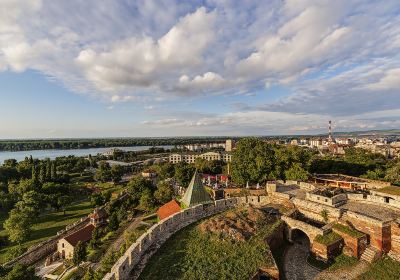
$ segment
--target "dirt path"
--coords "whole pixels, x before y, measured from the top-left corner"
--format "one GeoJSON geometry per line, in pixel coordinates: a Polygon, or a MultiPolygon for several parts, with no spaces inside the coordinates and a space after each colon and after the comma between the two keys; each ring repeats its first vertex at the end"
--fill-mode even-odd
{"type": "MultiPolygon", "coordinates": [[[[113,251],[117,251],[125,241],[124,236],[124,231],[129,230],[133,230],[138,226],[139,226],[142,221],[144,218],[144,216],[140,216],[135,218],[129,223],[130,224],[123,229],[121,230],[119,235],[110,245],[104,253],[103,256],[107,255],[109,252],[113,251]]],[[[100,267],[100,262],[98,262],[93,265],[93,269],[96,270],[100,267]]]]}
{"type": "Polygon", "coordinates": [[[349,267],[345,269],[341,269],[334,271],[324,271],[318,274],[314,279],[317,280],[327,280],[325,279],[334,280],[350,280],[355,279],[367,270],[369,264],[363,261],[359,261],[355,266],[349,267]]]}

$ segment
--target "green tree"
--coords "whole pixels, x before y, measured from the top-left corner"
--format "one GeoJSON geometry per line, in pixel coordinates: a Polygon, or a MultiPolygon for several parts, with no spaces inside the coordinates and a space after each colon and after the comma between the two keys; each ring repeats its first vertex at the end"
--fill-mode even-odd
{"type": "Polygon", "coordinates": [[[31,233],[31,223],[32,219],[29,213],[23,209],[22,210],[16,209],[12,209],[10,212],[9,217],[4,223],[4,227],[8,233],[10,241],[19,243],[19,244],[28,239],[31,233]]]}
{"type": "Polygon", "coordinates": [[[254,138],[244,138],[237,143],[237,147],[233,154],[232,163],[232,177],[233,181],[241,185],[247,184],[245,182],[256,183],[261,183],[266,181],[273,173],[275,165],[275,153],[272,145],[264,142],[260,139],[254,138]]]}
{"type": "Polygon", "coordinates": [[[175,179],[179,182],[181,186],[186,187],[188,186],[195,170],[195,167],[192,165],[188,164],[184,162],[181,162],[175,165],[175,176],[174,174],[175,179]]]}
{"type": "Polygon", "coordinates": [[[114,212],[114,214],[113,212],[109,218],[109,221],[107,227],[108,227],[110,231],[114,231],[118,229],[119,225],[119,223],[118,216],[116,212],[114,212]]]}
{"type": "Polygon", "coordinates": [[[72,261],[75,266],[79,265],[82,262],[86,260],[87,253],[86,248],[82,242],[80,241],[78,241],[78,242],[74,249],[73,257],[72,261]]]}
{"type": "Polygon", "coordinates": [[[1,279],[8,280],[40,280],[40,277],[36,276],[35,273],[34,268],[21,265],[22,264],[17,264],[15,265],[14,265],[11,271],[3,278],[1,279]]]}
{"type": "Polygon", "coordinates": [[[122,166],[118,165],[115,165],[111,167],[111,178],[114,183],[119,183],[121,180],[124,173],[124,168],[122,166]]]}
{"type": "Polygon", "coordinates": [[[94,177],[95,180],[103,182],[107,182],[111,180],[112,176],[111,172],[111,168],[110,166],[107,162],[103,161],[101,161],[94,177]]]}
{"type": "Polygon", "coordinates": [[[132,198],[132,199],[134,203],[138,203],[144,190],[152,190],[153,188],[152,183],[148,180],[140,176],[136,176],[131,179],[131,180],[127,185],[127,189],[132,198]]]}
{"type": "Polygon", "coordinates": [[[288,180],[292,180],[307,181],[309,175],[307,171],[303,169],[300,163],[296,163],[288,169],[284,171],[285,177],[288,180]]]}
{"type": "Polygon", "coordinates": [[[174,194],[173,189],[169,182],[165,181],[160,181],[157,185],[157,189],[154,193],[154,196],[157,201],[162,204],[164,204],[171,200],[174,194]]]}
{"type": "Polygon", "coordinates": [[[154,198],[150,190],[149,189],[145,189],[141,194],[139,206],[142,210],[148,211],[152,210],[155,206],[155,203],[154,198]]]}
{"type": "Polygon", "coordinates": [[[328,221],[329,216],[329,212],[325,209],[324,208],[321,212],[321,216],[323,219],[326,224],[328,221]]]}

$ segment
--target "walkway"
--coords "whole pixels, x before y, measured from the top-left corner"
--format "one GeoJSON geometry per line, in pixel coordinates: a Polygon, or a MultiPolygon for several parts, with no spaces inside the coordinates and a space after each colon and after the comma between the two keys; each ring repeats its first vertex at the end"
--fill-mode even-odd
{"type": "Polygon", "coordinates": [[[311,266],[307,262],[307,258],[309,250],[307,246],[302,243],[297,242],[292,245],[288,246],[284,258],[284,272],[287,280],[312,280],[321,271],[311,266]]]}
{"type": "Polygon", "coordinates": [[[343,269],[341,269],[334,271],[324,271],[317,275],[318,276],[314,279],[317,280],[327,280],[325,279],[334,280],[350,280],[355,279],[359,276],[366,271],[369,266],[369,264],[363,261],[360,261],[354,266],[343,269]]]}

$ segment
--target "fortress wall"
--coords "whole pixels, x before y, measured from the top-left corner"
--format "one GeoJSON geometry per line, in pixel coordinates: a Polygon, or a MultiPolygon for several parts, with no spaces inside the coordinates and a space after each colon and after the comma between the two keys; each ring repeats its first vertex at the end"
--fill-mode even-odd
{"type": "Polygon", "coordinates": [[[135,269],[139,269],[138,264],[143,265],[169,237],[184,227],[201,219],[216,214],[243,204],[252,204],[257,206],[268,203],[269,199],[265,196],[255,197],[252,196],[248,197],[233,198],[218,200],[213,203],[197,205],[189,208],[184,209],[177,213],[157,223],[150,228],[130,246],[124,254],[114,265],[111,270],[103,279],[108,280],[119,280],[132,278],[131,274],[135,269]]]}
{"type": "Polygon", "coordinates": [[[319,221],[324,222],[324,220],[322,216],[322,211],[327,211],[328,217],[328,221],[331,222],[336,221],[341,217],[342,213],[342,209],[329,206],[311,201],[296,198],[292,200],[294,204],[300,213],[311,219],[319,221]]]}
{"type": "Polygon", "coordinates": [[[356,213],[351,211],[347,211],[343,218],[346,222],[351,224],[355,228],[360,231],[369,235],[369,239],[371,246],[372,246],[381,252],[389,252],[391,247],[391,224],[387,222],[383,222],[379,220],[356,213]]]}

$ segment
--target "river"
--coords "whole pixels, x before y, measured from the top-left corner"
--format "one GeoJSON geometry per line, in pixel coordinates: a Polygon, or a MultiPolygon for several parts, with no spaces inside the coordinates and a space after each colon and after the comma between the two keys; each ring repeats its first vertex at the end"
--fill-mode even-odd
{"type": "MultiPolygon", "coordinates": [[[[0,151],[0,165],[7,159],[15,159],[18,161],[24,160],[26,156],[27,157],[31,156],[31,154],[33,158],[41,159],[48,158],[53,159],[57,157],[67,156],[71,155],[79,157],[84,156],[101,154],[115,148],[125,151],[140,151],[147,150],[153,146],[134,146],[130,147],[108,147],[98,148],[76,149],[65,149],[67,150],[59,149],[38,150],[22,151],[0,151]]],[[[175,146],[156,146],[161,148],[170,149],[175,146]]]]}

